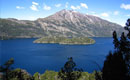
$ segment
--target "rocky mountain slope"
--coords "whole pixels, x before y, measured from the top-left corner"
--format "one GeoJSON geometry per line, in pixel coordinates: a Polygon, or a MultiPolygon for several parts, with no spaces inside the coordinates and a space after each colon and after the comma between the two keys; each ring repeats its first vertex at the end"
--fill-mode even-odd
{"type": "Polygon", "coordinates": [[[43,33],[43,31],[40,27],[39,25],[38,27],[34,21],[23,21],[15,19],[0,19],[0,39],[2,39],[2,38],[4,39],[8,38],[6,39],[11,38],[24,38],[37,37],[41,37],[43,33]]]}
{"type": "Polygon", "coordinates": [[[40,18],[34,21],[24,20],[20,20],[9,18],[11,19],[0,19],[0,34],[1,38],[4,37],[11,37],[18,38],[23,37],[21,38],[32,37],[36,37],[51,36],[74,37],[72,36],[79,37],[77,36],[94,37],[108,37],[112,36],[112,33],[115,29],[119,35],[123,30],[123,29],[120,25],[101,19],[101,18],[90,15],[83,14],[75,11],[69,10],[62,10],[58,12],[45,18],[40,18]]]}

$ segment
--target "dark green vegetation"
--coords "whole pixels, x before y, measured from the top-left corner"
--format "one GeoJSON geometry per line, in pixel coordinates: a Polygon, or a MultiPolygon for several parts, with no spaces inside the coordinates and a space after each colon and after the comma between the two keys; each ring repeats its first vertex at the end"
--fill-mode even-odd
{"type": "MultiPolygon", "coordinates": [[[[25,70],[19,68],[15,69],[12,69],[11,66],[14,62],[14,61],[11,57],[11,59],[7,61],[4,65],[0,66],[0,80],[95,80],[95,72],[91,73],[86,72],[82,72],[82,71],[83,70],[74,68],[76,65],[71,64],[71,61],[67,61],[64,67],[65,68],[67,69],[62,70],[63,68],[58,72],[52,71],[47,71],[49,70],[46,71],[42,74],[41,74],[37,72],[33,75],[31,75],[25,70]]],[[[71,60],[73,59],[71,58],[70,58],[71,60]]]]}
{"type": "Polygon", "coordinates": [[[113,32],[113,37],[114,41],[113,42],[115,47],[113,52],[110,51],[109,54],[104,62],[104,65],[102,70],[102,74],[100,74],[96,73],[96,80],[130,80],[130,19],[128,19],[126,25],[125,29],[129,32],[127,33],[129,34],[125,35],[124,32],[122,34],[119,40],[117,37],[116,31],[113,32]]]}
{"type": "Polygon", "coordinates": [[[61,68],[61,69],[58,73],[58,77],[62,80],[78,80],[82,75],[83,70],[81,69],[76,68],[76,66],[75,62],[74,62],[72,57],[71,57],[69,58],[68,59],[68,60],[65,64],[63,68],[61,68]]]}
{"type": "Polygon", "coordinates": [[[0,66],[0,79],[3,80],[32,80],[32,78],[29,73],[28,73],[24,70],[20,69],[16,69],[12,70],[11,66],[14,62],[14,60],[12,57],[11,59],[7,61],[4,65],[0,66]]]}
{"type": "MultiPolygon", "coordinates": [[[[33,76],[34,80],[66,80],[64,79],[58,78],[58,72],[52,71],[47,71],[49,70],[45,71],[45,73],[43,74],[39,74],[37,71],[33,76]]],[[[91,73],[86,72],[82,72],[81,74],[82,76],[77,80],[95,80],[95,74],[94,76],[95,72],[91,73]]],[[[76,80],[75,78],[74,80],[76,80]]],[[[75,71],[75,73],[76,73],[76,72],[75,71]]],[[[73,80],[73,79],[72,78],[72,80],[73,80]]]]}
{"type": "Polygon", "coordinates": [[[92,44],[96,42],[93,40],[93,39],[85,37],[84,38],[82,37],[73,38],[59,37],[44,37],[39,39],[38,39],[33,42],[36,43],[52,43],[65,44],[92,44]]]}
{"type": "Polygon", "coordinates": [[[53,15],[49,16],[45,18],[40,18],[34,21],[23,20],[11,19],[0,19],[0,39],[17,38],[24,38],[41,37],[50,36],[67,37],[111,37],[114,30],[116,30],[119,35],[120,35],[123,30],[123,28],[119,25],[102,19],[94,16],[84,14],[77,12],[76,12],[69,10],[63,10],[58,12],[53,15]]]}

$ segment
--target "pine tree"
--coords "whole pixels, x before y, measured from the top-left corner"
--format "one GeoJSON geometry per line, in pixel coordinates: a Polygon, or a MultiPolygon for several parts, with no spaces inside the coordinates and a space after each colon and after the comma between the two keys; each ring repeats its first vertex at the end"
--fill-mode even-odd
{"type": "MultiPolygon", "coordinates": [[[[129,32],[128,33],[126,37],[126,40],[124,40],[125,44],[124,46],[125,46],[123,50],[124,50],[123,53],[124,58],[127,65],[128,72],[127,75],[129,76],[129,80],[130,80],[130,19],[128,19],[126,23],[125,29],[129,32]]],[[[123,41],[122,39],[122,43],[123,45],[123,41]]]]}
{"type": "Polygon", "coordinates": [[[120,40],[118,40],[117,35],[115,30],[113,33],[113,38],[114,50],[112,53],[110,50],[109,54],[104,62],[104,65],[102,70],[102,74],[99,78],[98,76],[100,75],[94,75],[96,76],[96,80],[130,80],[130,19],[128,19],[126,24],[125,29],[125,30],[129,31],[128,32],[126,36],[124,32],[123,32],[120,38],[120,40]]]}
{"type": "Polygon", "coordinates": [[[108,56],[107,57],[107,58],[104,63],[104,65],[102,71],[102,76],[103,80],[127,80],[127,75],[126,77],[127,70],[126,63],[125,65],[125,60],[124,60],[122,55],[121,52],[113,52],[115,53],[110,52],[108,56]]]}
{"type": "Polygon", "coordinates": [[[118,40],[116,31],[114,31],[113,33],[113,37],[114,41],[113,39],[114,48],[117,49],[118,49],[119,45],[119,40],[118,40]]]}

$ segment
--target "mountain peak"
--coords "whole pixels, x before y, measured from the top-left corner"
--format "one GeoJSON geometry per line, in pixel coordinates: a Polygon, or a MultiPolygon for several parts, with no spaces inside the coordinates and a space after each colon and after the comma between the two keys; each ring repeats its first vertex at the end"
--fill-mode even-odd
{"type": "Polygon", "coordinates": [[[70,21],[68,22],[72,21],[75,21],[79,19],[86,18],[87,18],[87,15],[79,12],[78,11],[70,10],[62,9],[64,10],[59,11],[52,15],[45,18],[46,19],[53,19],[57,20],[58,19],[62,21],[63,20],[70,21]]]}
{"type": "Polygon", "coordinates": [[[65,12],[63,13],[72,12],[77,12],[79,11],[71,10],[63,9],[60,11],[58,12],[65,12]]]}
{"type": "MultiPolygon", "coordinates": [[[[17,31],[18,30],[19,30],[19,33],[15,36],[20,36],[21,38],[21,35],[26,36],[27,34],[22,34],[23,30],[26,30],[23,32],[28,33],[28,37],[29,36],[33,36],[32,35],[36,37],[39,36],[57,36],[76,37],[82,36],[87,37],[108,37],[112,36],[112,32],[115,30],[120,34],[123,30],[123,28],[121,26],[102,19],[94,16],[88,15],[78,12],[77,12],[73,10],[68,10],[64,9],[60,11],[55,13],[55,14],[49,16],[45,18],[40,18],[34,21],[27,21],[11,19],[11,21],[9,18],[11,29],[12,30],[6,31],[7,33],[3,32],[3,34],[7,34],[7,36],[13,36],[13,34],[8,33],[8,32],[12,32],[17,33],[17,31]],[[13,29],[16,28],[18,28],[17,29],[13,29]],[[20,24],[15,24],[18,23],[20,24]],[[17,30],[15,31],[13,30],[17,30]],[[30,33],[31,31],[31,35],[30,33]]],[[[9,22],[6,20],[3,21],[6,23],[1,23],[3,27],[7,27],[8,30],[8,26],[5,26],[3,25],[9,22]]]]}
{"type": "Polygon", "coordinates": [[[111,35],[114,30],[118,30],[119,33],[121,29],[122,29],[120,25],[115,24],[97,17],[81,13],[73,10],[68,10],[64,9],[52,15],[45,18],[44,18],[37,20],[40,25],[41,25],[44,30],[48,32],[49,31],[51,32],[52,30],[53,34],[52,35],[60,33],[60,35],[71,36],[89,36],[93,37],[98,36],[102,37],[105,36],[111,36],[111,35]]]}
{"type": "Polygon", "coordinates": [[[55,13],[58,14],[82,14],[83,16],[83,14],[77,11],[73,10],[70,10],[64,9],[58,12],[55,13]]]}

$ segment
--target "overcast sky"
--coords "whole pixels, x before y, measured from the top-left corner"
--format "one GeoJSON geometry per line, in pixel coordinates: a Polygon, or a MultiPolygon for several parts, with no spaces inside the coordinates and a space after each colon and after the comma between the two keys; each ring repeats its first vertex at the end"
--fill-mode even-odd
{"type": "Polygon", "coordinates": [[[0,17],[5,18],[15,18],[23,20],[34,20],[38,18],[43,18],[53,14],[58,11],[62,10],[63,9],[79,11],[80,12],[86,14],[97,16],[101,18],[105,19],[109,21],[117,23],[124,26],[126,22],[127,19],[130,18],[130,0],[0,0],[0,17]]]}

